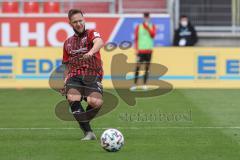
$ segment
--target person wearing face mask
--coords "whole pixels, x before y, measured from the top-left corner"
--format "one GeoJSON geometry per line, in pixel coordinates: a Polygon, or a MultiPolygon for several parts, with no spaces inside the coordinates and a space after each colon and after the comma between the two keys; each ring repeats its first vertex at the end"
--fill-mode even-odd
{"type": "Polygon", "coordinates": [[[99,33],[94,30],[90,30],[85,28],[85,19],[81,10],[75,9],[71,9],[68,13],[69,24],[70,24],[75,34],[70,37],[64,42],[63,49],[63,59],[62,63],[66,66],[64,73],[65,80],[64,81],[65,87],[59,91],[66,96],[68,102],[74,118],[78,121],[79,125],[83,132],[85,137],[81,140],[96,140],[96,137],[90,125],[90,120],[93,119],[100,109],[103,103],[102,94],[103,96],[103,90],[101,82],[103,75],[102,61],[101,59],[100,50],[104,45],[103,41],[99,33]],[[81,104],[81,100],[85,100],[88,104],[85,111],[81,104]]]}
{"type": "Polygon", "coordinates": [[[193,46],[197,43],[198,39],[198,37],[196,31],[194,27],[190,22],[188,18],[188,17],[183,15],[180,19],[180,23],[179,27],[175,32],[174,36],[174,40],[173,45],[176,46],[193,46]]]}
{"type": "Polygon", "coordinates": [[[135,45],[137,60],[135,72],[134,85],[129,89],[132,91],[136,90],[137,88],[137,84],[139,73],[139,72],[141,65],[144,65],[145,67],[145,73],[143,79],[143,84],[142,89],[146,90],[148,89],[146,84],[148,79],[150,65],[153,47],[154,47],[154,38],[156,34],[156,27],[150,20],[150,14],[147,12],[143,14],[143,23],[140,24],[136,27],[135,32],[135,45]]]}

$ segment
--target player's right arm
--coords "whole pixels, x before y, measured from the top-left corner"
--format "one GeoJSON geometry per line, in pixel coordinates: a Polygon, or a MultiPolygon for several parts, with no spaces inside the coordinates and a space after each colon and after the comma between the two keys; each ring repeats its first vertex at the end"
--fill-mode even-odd
{"type": "Polygon", "coordinates": [[[135,48],[138,53],[138,34],[139,30],[139,26],[138,24],[135,30],[134,37],[135,48]]]}
{"type": "Polygon", "coordinates": [[[64,66],[64,85],[66,82],[69,71],[68,67],[69,63],[69,57],[68,53],[66,49],[66,41],[63,46],[63,58],[62,63],[64,66]]]}

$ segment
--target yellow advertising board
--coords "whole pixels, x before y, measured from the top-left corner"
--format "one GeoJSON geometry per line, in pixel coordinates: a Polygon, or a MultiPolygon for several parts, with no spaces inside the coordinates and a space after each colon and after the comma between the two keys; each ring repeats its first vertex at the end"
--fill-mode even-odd
{"type": "MultiPolygon", "coordinates": [[[[150,79],[149,83],[151,86],[151,75],[159,76],[159,80],[167,81],[172,84],[174,88],[240,88],[240,48],[186,48],[165,47],[161,48],[155,48],[152,57],[152,63],[156,64],[160,64],[168,70],[162,75],[157,75],[153,73],[150,73],[150,79]]],[[[62,57],[62,48],[55,48],[51,47],[47,48],[32,48],[0,48],[0,88],[49,88],[49,77],[54,69],[61,65],[62,57]]],[[[136,60],[135,50],[131,48],[124,50],[118,48],[112,51],[101,50],[104,71],[103,88],[113,88],[112,81],[117,80],[123,81],[127,79],[133,79],[134,67],[136,60]],[[121,69],[127,71],[126,75],[122,75],[121,69]],[[128,64],[132,64],[130,68],[128,64]]]]}

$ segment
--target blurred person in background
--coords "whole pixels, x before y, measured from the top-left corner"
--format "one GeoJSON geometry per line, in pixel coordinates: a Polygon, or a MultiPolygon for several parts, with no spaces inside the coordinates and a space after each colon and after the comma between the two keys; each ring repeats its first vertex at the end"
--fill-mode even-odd
{"type": "Polygon", "coordinates": [[[138,25],[135,30],[135,46],[136,50],[137,62],[135,72],[134,84],[130,89],[131,91],[136,90],[140,67],[143,65],[145,66],[145,72],[143,82],[144,85],[141,87],[145,90],[147,90],[147,86],[146,85],[149,73],[150,64],[151,60],[152,53],[154,45],[154,38],[156,34],[156,26],[150,22],[150,14],[147,12],[146,11],[143,15],[144,20],[143,23],[138,25]]]}
{"type": "Polygon", "coordinates": [[[198,39],[198,37],[196,31],[194,27],[189,20],[187,16],[183,15],[180,18],[180,22],[179,27],[175,32],[174,36],[174,40],[173,45],[176,46],[193,46],[197,43],[198,39]]]}

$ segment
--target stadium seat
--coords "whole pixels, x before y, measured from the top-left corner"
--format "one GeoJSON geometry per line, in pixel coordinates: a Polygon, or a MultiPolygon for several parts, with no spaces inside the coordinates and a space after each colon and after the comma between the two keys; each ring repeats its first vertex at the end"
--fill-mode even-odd
{"type": "Polygon", "coordinates": [[[123,0],[123,12],[126,13],[137,13],[141,12],[148,11],[152,13],[160,13],[167,8],[167,4],[166,0],[148,0],[148,2],[147,4],[145,0],[134,0],[136,1],[123,0]]]}
{"type": "Polygon", "coordinates": [[[2,13],[19,13],[19,2],[2,2],[2,13]]]}
{"type": "Polygon", "coordinates": [[[75,9],[76,8],[80,9],[85,13],[109,13],[109,3],[107,2],[93,2],[95,3],[89,2],[79,2],[75,1],[77,2],[73,2],[73,4],[72,4],[68,2],[63,2],[64,9],[63,7],[64,12],[68,12],[68,10],[72,8],[73,5],[75,9]]]}
{"type": "Polygon", "coordinates": [[[24,13],[39,13],[39,3],[37,2],[24,2],[24,13]]]}
{"type": "Polygon", "coordinates": [[[60,6],[59,2],[44,2],[44,6],[43,4],[44,7],[43,12],[46,13],[60,13],[60,6]]]}

